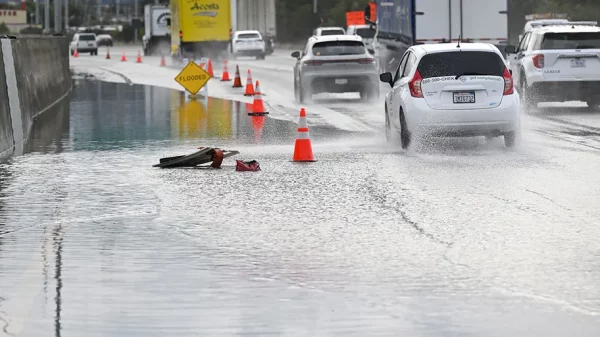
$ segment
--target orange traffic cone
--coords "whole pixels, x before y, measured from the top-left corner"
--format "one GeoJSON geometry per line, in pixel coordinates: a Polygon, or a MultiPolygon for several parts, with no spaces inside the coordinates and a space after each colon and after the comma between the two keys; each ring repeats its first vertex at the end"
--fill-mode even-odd
{"type": "Polygon", "coordinates": [[[123,51],[121,59],[122,62],[126,62],[127,60],[126,56],[124,51],[123,51]]]}
{"type": "Polygon", "coordinates": [[[254,97],[252,113],[248,113],[248,115],[253,116],[262,116],[269,113],[264,110],[266,110],[264,106],[261,94],[259,85],[259,81],[257,79],[255,87],[255,93],[254,97]]]}
{"type": "Polygon", "coordinates": [[[247,74],[247,81],[244,96],[253,96],[254,94],[254,89],[251,74],[250,69],[248,69],[247,74]]]}
{"type": "Polygon", "coordinates": [[[78,57],[79,53],[78,55],[78,51],[76,47],[73,54],[73,57],[76,57],[74,58],[78,57]]]}
{"type": "Polygon", "coordinates": [[[223,71],[221,79],[221,81],[229,81],[231,80],[228,73],[227,66],[227,60],[224,60],[223,63],[223,71]]]}
{"type": "Polygon", "coordinates": [[[241,83],[241,77],[240,79],[239,69],[238,65],[236,65],[236,69],[235,76],[232,88],[239,88],[243,87],[241,83]]]}
{"type": "Polygon", "coordinates": [[[298,128],[297,130],[298,134],[295,143],[293,158],[293,162],[315,162],[313,155],[312,147],[311,142],[309,135],[309,129],[307,124],[305,108],[301,108],[298,128]]]}
{"type": "Polygon", "coordinates": [[[166,62],[164,56],[165,55],[161,55],[161,60],[160,65],[161,67],[165,67],[166,66],[166,62]]]}
{"type": "Polygon", "coordinates": [[[214,74],[212,63],[210,57],[208,60],[207,70],[208,74],[212,77],[215,77],[214,74]]]}
{"type": "Polygon", "coordinates": [[[136,63],[142,63],[141,55],[139,51],[138,50],[138,55],[136,61],[136,63]]]}
{"type": "Polygon", "coordinates": [[[106,59],[110,59],[111,58],[110,55],[109,48],[107,47],[106,59]]]}

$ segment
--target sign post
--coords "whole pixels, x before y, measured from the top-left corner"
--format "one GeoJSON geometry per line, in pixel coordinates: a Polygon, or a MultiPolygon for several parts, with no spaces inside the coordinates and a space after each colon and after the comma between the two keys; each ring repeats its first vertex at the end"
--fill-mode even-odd
{"type": "Polygon", "coordinates": [[[185,89],[190,93],[190,98],[196,99],[198,93],[207,83],[211,78],[210,74],[206,71],[200,66],[194,62],[190,61],[175,78],[175,81],[181,85],[185,89]]]}

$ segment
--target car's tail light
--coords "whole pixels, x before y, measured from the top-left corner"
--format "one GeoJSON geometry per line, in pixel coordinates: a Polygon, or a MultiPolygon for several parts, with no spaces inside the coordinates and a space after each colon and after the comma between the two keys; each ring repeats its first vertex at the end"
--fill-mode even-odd
{"type": "Polygon", "coordinates": [[[422,98],[424,97],[422,91],[421,85],[422,79],[421,75],[417,69],[413,77],[408,84],[409,86],[410,92],[412,97],[418,98],[422,98]]]}
{"type": "Polygon", "coordinates": [[[534,55],[532,59],[533,59],[533,63],[536,68],[544,68],[544,55],[542,54],[536,54],[538,55],[534,55]]]}
{"type": "Polygon", "coordinates": [[[304,62],[304,65],[313,66],[318,66],[323,64],[323,62],[321,61],[311,60],[309,60],[304,62]]]}
{"type": "Polygon", "coordinates": [[[505,67],[503,75],[504,83],[504,90],[503,95],[509,95],[513,94],[514,90],[513,80],[512,76],[509,71],[508,68],[505,67]]]}
{"type": "Polygon", "coordinates": [[[370,64],[375,63],[375,59],[373,58],[365,58],[357,60],[360,64],[370,64]]]}

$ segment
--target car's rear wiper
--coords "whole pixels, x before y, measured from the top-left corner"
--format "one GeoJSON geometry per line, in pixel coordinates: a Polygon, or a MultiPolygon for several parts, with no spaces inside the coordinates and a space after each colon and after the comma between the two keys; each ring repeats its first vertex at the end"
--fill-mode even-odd
{"type": "Polygon", "coordinates": [[[456,75],[455,79],[459,79],[461,77],[465,75],[477,75],[482,76],[486,74],[484,74],[473,72],[466,72],[458,75],[456,75]]]}

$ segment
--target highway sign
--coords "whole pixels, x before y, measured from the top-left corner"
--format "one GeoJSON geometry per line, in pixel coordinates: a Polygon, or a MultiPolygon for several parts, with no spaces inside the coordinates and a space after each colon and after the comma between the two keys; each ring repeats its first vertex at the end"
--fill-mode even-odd
{"type": "Polygon", "coordinates": [[[184,87],[192,95],[196,95],[206,84],[210,80],[211,76],[207,72],[194,62],[189,62],[175,78],[175,81],[184,87]]]}

